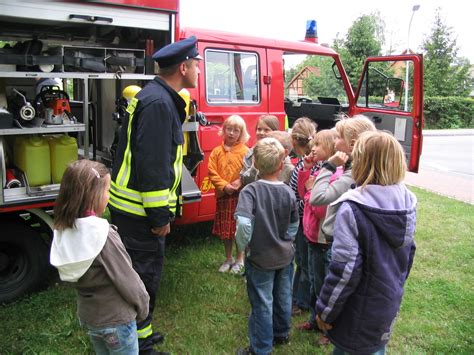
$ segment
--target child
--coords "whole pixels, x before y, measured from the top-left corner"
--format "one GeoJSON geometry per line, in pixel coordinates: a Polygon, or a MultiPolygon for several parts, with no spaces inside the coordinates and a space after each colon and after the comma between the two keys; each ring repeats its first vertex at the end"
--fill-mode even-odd
{"type": "MultiPolygon", "coordinates": [[[[376,131],[374,124],[366,116],[358,115],[351,118],[344,118],[337,122],[335,127],[338,135],[335,142],[336,153],[332,156],[322,166],[313,186],[310,198],[310,204],[318,206],[328,206],[325,219],[320,228],[319,234],[329,243],[332,243],[333,229],[337,211],[337,205],[329,205],[352,187],[354,183],[351,174],[351,169],[352,159],[350,158],[355,142],[361,133],[368,131],[376,131]],[[338,166],[343,166],[343,173],[334,183],[330,184],[331,176],[335,173],[338,166]]],[[[331,250],[328,250],[328,256],[330,260],[331,250]]]]}
{"type": "MultiPolygon", "coordinates": [[[[279,121],[277,117],[273,115],[266,114],[259,117],[257,122],[256,129],[256,137],[257,141],[261,139],[266,138],[269,133],[273,131],[277,131],[279,128],[279,121]]],[[[253,164],[253,150],[251,147],[248,151],[244,158],[243,167],[240,173],[240,178],[243,186],[248,184],[257,180],[258,171],[255,168],[253,164]]]]}
{"type": "Polygon", "coordinates": [[[239,250],[243,251],[247,248],[247,254],[245,270],[248,296],[251,304],[251,311],[248,322],[248,329],[250,344],[250,348],[239,353],[248,353],[269,354],[272,350],[273,343],[283,343],[288,342],[291,323],[291,290],[293,274],[293,259],[294,253],[292,244],[296,233],[299,221],[296,199],[292,190],[278,179],[284,160],[284,148],[275,138],[265,138],[257,142],[254,150],[255,166],[259,171],[261,179],[248,185],[241,191],[235,215],[237,222],[237,228],[236,239],[239,250]]]}
{"type": "Polygon", "coordinates": [[[81,324],[86,327],[95,351],[99,354],[112,352],[123,354],[138,354],[138,342],[136,322],[145,319],[148,313],[149,296],[140,278],[132,267],[131,260],[115,228],[104,219],[98,218],[104,211],[108,202],[111,176],[103,164],[87,160],[80,160],[69,165],[64,174],[55,207],[54,235],[50,258],[51,264],[58,269],[61,280],[72,282],[77,291],[77,311],[81,324]]]}
{"type": "Polygon", "coordinates": [[[292,173],[289,184],[295,193],[298,203],[300,219],[300,225],[295,240],[295,257],[296,269],[293,288],[293,315],[299,314],[304,310],[308,310],[312,307],[310,303],[310,285],[308,271],[308,262],[307,258],[308,252],[308,246],[304,236],[302,222],[304,206],[304,202],[298,194],[298,172],[303,168],[303,157],[307,155],[310,151],[310,143],[315,135],[317,126],[313,121],[306,117],[301,117],[294,122],[291,133],[293,148],[299,159],[292,173]]]}
{"type": "Polygon", "coordinates": [[[232,246],[235,239],[235,221],[233,217],[238,198],[238,194],[241,184],[239,174],[242,168],[243,163],[243,159],[249,148],[245,144],[249,138],[246,128],[245,122],[239,115],[232,115],[225,120],[219,134],[223,138],[223,143],[212,150],[208,165],[210,179],[215,188],[216,198],[216,213],[212,233],[218,236],[223,240],[225,251],[226,260],[219,268],[219,272],[225,272],[230,271],[236,274],[241,274],[244,266],[244,252],[237,252],[237,260],[234,262],[232,255],[232,246]]]}
{"type": "Polygon", "coordinates": [[[267,136],[277,139],[281,143],[285,150],[285,158],[283,167],[278,179],[288,185],[291,178],[292,173],[294,169],[294,165],[293,165],[289,156],[290,153],[293,149],[292,139],[290,134],[285,131],[270,131],[267,136]]]}
{"type": "Polygon", "coordinates": [[[353,151],[353,164],[352,175],[358,187],[346,193],[334,203],[340,205],[334,230],[333,254],[328,273],[317,302],[318,326],[327,333],[330,340],[335,345],[334,354],[355,353],[372,353],[383,354],[399,310],[404,291],[403,287],[411,268],[416,247],[413,239],[416,220],[416,198],[402,183],[406,169],[405,154],[400,144],[391,134],[383,132],[365,132],[356,142],[353,151]]]}
{"type": "MultiPolygon", "coordinates": [[[[316,300],[326,275],[329,262],[327,255],[327,251],[329,246],[325,239],[319,235],[320,224],[324,221],[326,210],[326,206],[314,206],[310,205],[309,200],[314,179],[320,171],[312,169],[319,164],[325,161],[335,153],[335,139],[337,136],[336,130],[323,130],[318,132],[312,142],[311,157],[305,157],[303,169],[299,171],[298,180],[298,189],[300,196],[304,196],[303,231],[308,243],[308,256],[309,276],[311,287],[311,313],[309,321],[302,323],[296,327],[301,330],[317,330],[315,308],[316,300]]],[[[339,177],[342,173],[340,166],[330,178],[331,183],[339,177]]],[[[326,344],[330,341],[324,336],[319,339],[319,344],[326,344]]]]}

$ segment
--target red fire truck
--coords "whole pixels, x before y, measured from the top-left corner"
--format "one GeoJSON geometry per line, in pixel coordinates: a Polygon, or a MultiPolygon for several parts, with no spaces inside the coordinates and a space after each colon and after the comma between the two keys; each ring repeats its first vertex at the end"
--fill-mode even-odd
{"type": "Polygon", "coordinates": [[[37,288],[47,279],[49,267],[49,246],[52,236],[52,207],[60,186],[52,180],[40,185],[29,183],[37,172],[53,162],[37,159],[29,178],[16,162],[26,138],[51,139],[60,135],[74,137],[78,145],[78,157],[99,160],[109,165],[112,159],[115,133],[123,110],[121,97],[124,89],[130,85],[142,86],[154,77],[155,67],[151,57],[156,50],[169,43],[194,35],[198,38],[198,49],[204,59],[200,64],[199,87],[190,91],[192,105],[188,119],[183,125],[186,141],[182,190],[184,204],[183,215],[177,223],[187,224],[212,220],[215,210],[214,189],[207,176],[207,160],[212,149],[221,142],[217,133],[224,119],[232,114],[239,114],[245,119],[249,131],[253,133],[259,115],[269,113],[281,118],[281,130],[300,116],[307,116],[317,122],[320,128],[332,127],[338,114],[364,114],[371,118],[379,129],[391,130],[406,150],[410,171],[417,171],[422,144],[423,108],[423,64],[421,55],[407,55],[367,58],[358,87],[352,87],[339,56],[333,49],[318,44],[315,37],[300,41],[286,41],[260,38],[179,26],[179,0],[136,0],[66,1],[0,0],[0,302],[9,302],[37,288]],[[38,85],[47,79],[58,81],[57,92],[48,88],[37,93],[38,85]],[[408,66],[410,70],[409,83],[403,80],[408,66]],[[57,106],[63,107],[66,112],[57,112],[57,106]],[[390,90],[390,101],[385,97],[390,90]]]}

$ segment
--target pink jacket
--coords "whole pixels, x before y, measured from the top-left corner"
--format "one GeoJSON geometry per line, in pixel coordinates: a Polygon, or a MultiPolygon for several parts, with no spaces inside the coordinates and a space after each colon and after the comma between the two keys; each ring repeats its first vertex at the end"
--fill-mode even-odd
{"type": "MultiPolygon", "coordinates": [[[[319,206],[312,206],[309,201],[311,194],[311,189],[306,190],[305,185],[311,174],[310,170],[300,170],[298,173],[298,192],[300,196],[303,196],[304,203],[303,226],[304,234],[309,242],[316,243],[327,244],[325,237],[319,238],[320,225],[324,220],[326,213],[327,205],[319,206]]],[[[336,180],[343,172],[342,167],[338,167],[335,173],[330,177],[330,183],[336,180]]],[[[320,171],[318,170],[312,175],[316,177],[320,171]]]]}

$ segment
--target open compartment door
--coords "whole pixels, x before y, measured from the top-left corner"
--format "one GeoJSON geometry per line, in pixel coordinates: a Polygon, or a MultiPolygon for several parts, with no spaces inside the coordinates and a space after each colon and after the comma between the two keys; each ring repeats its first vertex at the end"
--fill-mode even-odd
{"type": "Polygon", "coordinates": [[[181,185],[182,195],[182,201],[184,204],[194,202],[199,202],[201,199],[201,192],[198,186],[197,186],[188,169],[183,165],[181,185]]]}
{"type": "Polygon", "coordinates": [[[421,55],[398,55],[400,56],[376,57],[370,57],[366,60],[363,71],[355,97],[355,104],[350,110],[350,115],[363,114],[372,119],[379,130],[386,130],[392,132],[405,149],[409,171],[417,172],[419,167],[419,161],[422,149],[423,107],[424,103],[423,96],[423,59],[421,55]]]}

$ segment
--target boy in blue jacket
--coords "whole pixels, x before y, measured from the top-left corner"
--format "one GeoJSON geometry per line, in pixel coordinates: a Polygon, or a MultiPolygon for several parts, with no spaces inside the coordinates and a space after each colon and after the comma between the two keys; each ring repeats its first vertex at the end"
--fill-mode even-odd
{"type": "Polygon", "coordinates": [[[366,132],[356,141],[353,152],[353,166],[352,175],[358,187],[344,194],[333,204],[341,204],[336,217],[332,250],[332,258],[327,276],[316,305],[318,327],[326,333],[335,347],[333,354],[384,354],[402,299],[404,291],[403,287],[412,266],[415,250],[414,236],[416,217],[416,198],[402,183],[406,169],[405,154],[399,142],[389,133],[381,132],[366,132]]]}

